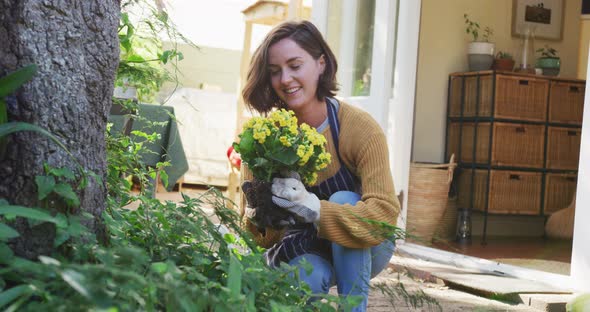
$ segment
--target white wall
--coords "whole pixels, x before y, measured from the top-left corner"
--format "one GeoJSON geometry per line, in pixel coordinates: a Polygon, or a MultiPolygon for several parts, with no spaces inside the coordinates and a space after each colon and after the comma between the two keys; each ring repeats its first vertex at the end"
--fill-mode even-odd
{"type": "MultiPolygon", "coordinates": [[[[496,50],[508,51],[515,55],[517,63],[520,49],[520,39],[511,37],[512,11],[512,0],[454,0],[450,1],[430,0],[422,0],[422,9],[419,46],[415,125],[414,134],[413,161],[443,162],[448,76],[452,72],[468,71],[466,49],[469,38],[465,32],[463,14],[467,13],[474,20],[478,21],[482,26],[490,26],[494,31],[493,40],[496,44],[496,50]]],[[[581,1],[565,0],[563,41],[535,41],[535,47],[543,47],[546,42],[558,50],[562,60],[562,64],[560,76],[575,78],[577,75],[581,1]]]]}
{"type": "MultiPolygon", "coordinates": [[[[178,46],[179,51],[183,53],[184,59],[178,63],[180,73],[178,77],[179,83],[183,87],[199,89],[203,85],[208,85],[219,89],[224,92],[237,93],[237,89],[239,78],[241,50],[234,50],[205,46],[201,46],[197,49],[186,44],[182,44],[178,46]]],[[[164,43],[164,50],[172,48],[170,43],[164,43]]],[[[169,63],[166,67],[170,72],[174,69],[169,63]]],[[[165,89],[169,89],[171,85],[167,84],[165,89]]]]}

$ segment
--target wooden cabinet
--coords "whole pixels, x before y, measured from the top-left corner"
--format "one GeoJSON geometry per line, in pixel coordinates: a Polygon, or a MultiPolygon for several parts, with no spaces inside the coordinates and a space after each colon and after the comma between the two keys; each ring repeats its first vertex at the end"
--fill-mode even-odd
{"type": "Polygon", "coordinates": [[[547,214],[568,206],[575,190],[579,154],[582,114],[584,102],[585,82],[581,80],[493,71],[451,74],[449,78],[446,147],[447,161],[454,153],[459,166],[457,182],[460,206],[489,213],[534,215],[547,214]]]}

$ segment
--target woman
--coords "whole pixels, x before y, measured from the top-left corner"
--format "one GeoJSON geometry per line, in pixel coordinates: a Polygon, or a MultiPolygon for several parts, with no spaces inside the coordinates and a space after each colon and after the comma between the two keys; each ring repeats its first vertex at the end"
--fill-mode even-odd
{"type": "MultiPolygon", "coordinates": [[[[300,123],[306,123],[315,128],[327,138],[327,150],[332,154],[332,162],[324,171],[319,172],[318,183],[310,189],[315,195],[310,195],[307,207],[299,205],[273,195],[273,203],[292,212],[304,226],[296,230],[279,233],[268,230],[263,234],[247,221],[248,228],[263,247],[269,248],[266,254],[269,265],[276,266],[282,261],[298,267],[304,259],[313,265],[313,270],[309,275],[301,268],[300,277],[310,285],[313,293],[327,293],[331,285],[336,284],[340,295],[363,295],[365,300],[354,311],[364,311],[366,307],[370,278],[378,274],[387,264],[393,252],[393,243],[382,236],[367,220],[379,221],[394,225],[400,209],[390,172],[387,143],[382,129],[368,113],[335,99],[337,63],[335,57],[315,26],[307,21],[283,23],[272,29],[253,55],[243,93],[244,102],[263,115],[278,107],[293,110],[300,123]]],[[[280,194],[282,185],[274,181],[272,189],[274,195],[280,194]]],[[[252,207],[242,207],[242,214],[248,216],[253,211],[252,207]]],[[[242,175],[245,181],[252,178],[251,173],[246,168],[242,175]]]]}

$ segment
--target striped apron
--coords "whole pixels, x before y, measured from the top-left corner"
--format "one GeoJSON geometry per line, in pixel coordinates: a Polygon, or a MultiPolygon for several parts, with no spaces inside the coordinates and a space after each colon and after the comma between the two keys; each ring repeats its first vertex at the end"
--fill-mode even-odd
{"type": "MultiPolygon", "coordinates": [[[[316,254],[332,262],[331,242],[317,236],[317,227],[312,223],[299,223],[286,230],[285,234],[282,239],[266,251],[264,254],[267,264],[271,267],[278,267],[282,261],[288,263],[292,259],[304,254],[316,254]]],[[[339,149],[339,122],[337,116],[336,106],[332,102],[336,99],[326,99],[328,114],[328,119],[335,148],[340,164],[340,169],[335,175],[327,179],[318,185],[308,189],[315,194],[321,199],[326,200],[334,193],[340,191],[346,191],[359,192],[360,188],[356,178],[352,174],[345,166],[340,156],[339,149]]]]}

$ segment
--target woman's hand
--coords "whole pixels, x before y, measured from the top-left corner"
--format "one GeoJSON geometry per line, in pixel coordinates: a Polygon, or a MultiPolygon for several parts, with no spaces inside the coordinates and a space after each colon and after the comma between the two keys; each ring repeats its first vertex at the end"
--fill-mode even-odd
{"type": "Polygon", "coordinates": [[[300,221],[306,223],[318,223],[320,218],[320,209],[321,207],[319,198],[314,194],[307,191],[301,181],[295,178],[274,178],[271,189],[272,195],[272,200],[274,204],[290,212],[300,221]]]}

